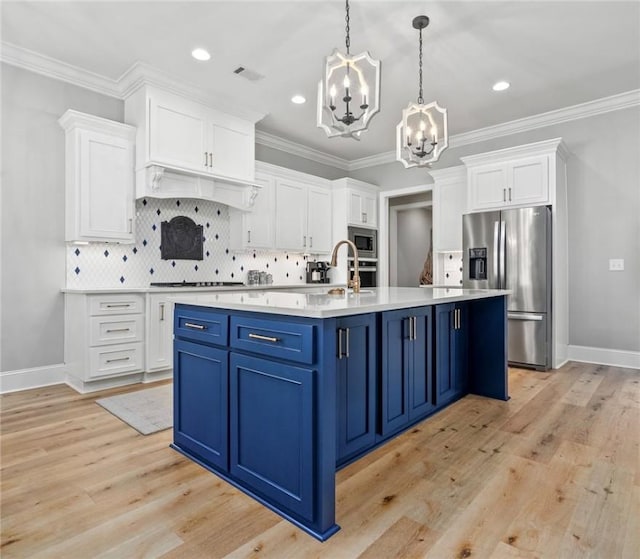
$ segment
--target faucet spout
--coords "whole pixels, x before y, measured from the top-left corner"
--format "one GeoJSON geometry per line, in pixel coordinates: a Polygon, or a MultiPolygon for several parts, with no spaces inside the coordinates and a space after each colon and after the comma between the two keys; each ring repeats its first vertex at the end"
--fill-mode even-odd
{"type": "Polygon", "coordinates": [[[340,240],[335,246],[332,252],[330,266],[335,267],[337,266],[337,253],[340,246],[346,244],[350,247],[353,254],[354,262],[354,275],[352,279],[348,280],[348,287],[352,288],[354,293],[359,293],[361,284],[359,273],[359,257],[357,248],[353,242],[349,240],[340,240]]]}

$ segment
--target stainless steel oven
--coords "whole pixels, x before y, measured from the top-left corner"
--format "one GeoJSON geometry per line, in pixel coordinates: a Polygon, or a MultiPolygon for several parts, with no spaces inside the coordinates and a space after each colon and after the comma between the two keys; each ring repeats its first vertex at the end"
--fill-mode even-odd
{"type": "MultiPolygon", "coordinates": [[[[358,260],[359,266],[359,274],[361,282],[361,287],[377,287],[377,259],[371,258],[361,258],[358,260]]],[[[348,259],[349,275],[349,279],[353,279],[355,269],[354,264],[354,259],[350,256],[348,259]]]]}
{"type": "Polygon", "coordinates": [[[348,237],[355,245],[358,251],[360,258],[369,259],[377,259],[377,231],[373,229],[369,229],[353,227],[348,227],[348,237]]]}

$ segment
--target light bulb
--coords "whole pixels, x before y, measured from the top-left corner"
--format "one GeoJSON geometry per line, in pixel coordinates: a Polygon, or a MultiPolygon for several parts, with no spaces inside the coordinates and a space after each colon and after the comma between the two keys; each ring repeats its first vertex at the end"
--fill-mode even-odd
{"type": "Polygon", "coordinates": [[[421,120],[420,123],[420,130],[423,131],[426,129],[426,125],[424,121],[421,120]]]}
{"type": "Polygon", "coordinates": [[[346,74],[343,81],[343,85],[345,88],[349,88],[350,87],[350,83],[349,76],[347,75],[346,74]]]}

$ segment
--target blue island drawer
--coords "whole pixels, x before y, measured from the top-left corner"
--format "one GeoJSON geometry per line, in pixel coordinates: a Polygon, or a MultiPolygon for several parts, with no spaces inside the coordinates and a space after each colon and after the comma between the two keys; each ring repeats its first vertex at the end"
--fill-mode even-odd
{"type": "Polygon", "coordinates": [[[231,334],[230,347],[265,355],[270,357],[310,364],[314,363],[314,325],[308,324],[231,316],[230,324],[231,334]]]}
{"type": "Polygon", "coordinates": [[[175,336],[180,338],[219,345],[228,345],[228,315],[226,314],[205,311],[193,308],[176,305],[174,316],[174,330],[175,336]]]}

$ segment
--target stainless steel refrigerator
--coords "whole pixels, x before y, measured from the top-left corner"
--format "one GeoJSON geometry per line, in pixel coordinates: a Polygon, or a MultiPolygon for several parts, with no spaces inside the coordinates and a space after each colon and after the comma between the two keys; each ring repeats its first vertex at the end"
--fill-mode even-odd
{"type": "Polygon", "coordinates": [[[531,207],[469,214],[463,215],[463,288],[491,288],[508,289],[512,291],[508,299],[508,360],[511,364],[545,370],[551,368],[551,265],[551,208],[546,206],[531,207]]]}

